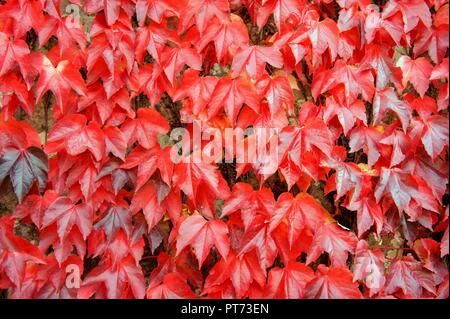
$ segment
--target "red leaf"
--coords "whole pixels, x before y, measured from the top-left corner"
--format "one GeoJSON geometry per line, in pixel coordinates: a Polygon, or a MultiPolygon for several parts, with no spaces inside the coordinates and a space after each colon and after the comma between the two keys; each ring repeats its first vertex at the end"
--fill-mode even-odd
{"type": "Polygon", "coordinates": [[[316,278],[309,282],[306,286],[306,298],[313,299],[356,299],[363,298],[357,284],[352,282],[352,274],[346,267],[334,268],[335,267],[328,268],[323,265],[319,265],[316,274],[316,278]]]}
{"type": "Polygon", "coordinates": [[[370,168],[377,162],[380,156],[380,153],[378,149],[378,145],[382,137],[382,133],[375,127],[359,127],[351,131],[349,144],[350,148],[350,152],[354,152],[358,151],[362,149],[368,157],[368,164],[370,168]]]}
{"type": "Polygon", "coordinates": [[[137,110],[137,119],[129,120],[122,125],[121,129],[124,134],[129,147],[136,141],[145,149],[149,149],[155,146],[158,142],[157,140],[158,134],[166,134],[169,130],[169,125],[165,119],[160,113],[155,110],[146,108],[147,109],[141,108],[137,110]]]}
{"type": "Polygon", "coordinates": [[[444,59],[445,53],[449,46],[449,30],[448,25],[442,25],[438,27],[433,27],[429,29],[425,29],[419,33],[417,40],[414,43],[413,52],[415,56],[419,56],[425,52],[429,52],[428,53],[434,63],[439,63],[444,59]]]}
{"type": "Polygon", "coordinates": [[[138,190],[150,179],[158,168],[162,179],[167,185],[171,185],[174,165],[170,156],[171,150],[170,148],[161,149],[156,145],[150,149],[146,149],[140,146],[136,147],[127,157],[125,163],[121,164],[121,168],[130,169],[138,166],[135,190],[138,190]]]}
{"type": "Polygon", "coordinates": [[[308,282],[309,282],[315,278],[314,273],[311,269],[304,264],[295,262],[289,264],[284,268],[272,268],[268,275],[268,281],[265,294],[268,298],[295,299],[304,298],[306,292],[305,288],[308,282]]]}
{"type": "Polygon", "coordinates": [[[420,21],[428,28],[430,28],[432,23],[430,11],[426,2],[419,0],[408,0],[394,1],[390,0],[386,5],[384,9],[382,14],[383,18],[388,18],[400,11],[403,17],[404,27],[404,32],[407,33],[414,29],[420,21]]]}
{"type": "Polygon", "coordinates": [[[115,127],[109,126],[103,128],[103,132],[105,136],[105,149],[108,154],[110,152],[120,159],[125,160],[125,155],[127,147],[127,142],[124,135],[121,130],[115,127]]]}
{"type": "Polygon", "coordinates": [[[353,269],[353,282],[358,280],[363,282],[369,290],[369,294],[371,297],[381,291],[384,287],[386,281],[384,273],[385,257],[382,251],[370,249],[366,241],[363,240],[359,241],[356,249],[355,258],[353,269]]]}
{"type": "Polygon", "coordinates": [[[72,200],[66,197],[60,197],[49,206],[44,215],[43,220],[43,226],[47,227],[53,223],[57,223],[58,235],[61,241],[63,241],[65,237],[71,230],[73,226],[76,226],[82,234],[85,240],[92,230],[93,218],[93,209],[85,204],[75,205],[72,200]]]}
{"type": "Polygon", "coordinates": [[[376,234],[380,235],[384,222],[384,216],[383,211],[380,206],[376,202],[374,198],[368,195],[367,196],[363,196],[360,200],[354,201],[349,205],[348,204],[347,209],[357,211],[357,231],[359,238],[374,225],[375,225],[376,234]]]}
{"type": "Polygon", "coordinates": [[[60,61],[56,67],[52,63],[46,56],[42,55],[40,56],[39,67],[40,73],[39,80],[36,86],[36,99],[38,102],[48,90],[52,91],[56,98],[57,103],[61,109],[71,94],[72,89],[78,94],[84,96],[86,95],[86,86],[84,81],[81,76],[80,72],[67,60],[60,61]]]}
{"type": "Polygon", "coordinates": [[[214,42],[215,52],[217,56],[218,62],[222,62],[230,53],[234,53],[241,45],[247,45],[249,41],[248,33],[245,25],[242,19],[238,16],[234,14],[230,14],[230,19],[222,19],[209,23],[199,40],[198,46],[198,50],[202,52],[209,42],[214,42]]]}
{"type": "Polygon", "coordinates": [[[440,258],[441,256],[440,244],[429,237],[425,239],[420,239],[415,241],[413,247],[418,256],[423,263],[425,268],[429,270],[435,274],[435,281],[437,285],[441,283],[448,275],[448,268],[444,264],[440,258]]]}
{"type": "Polygon", "coordinates": [[[187,218],[182,222],[178,231],[178,235],[176,247],[177,249],[177,255],[188,245],[192,246],[199,263],[200,268],[213,246],[214,245],[223,258],[227,258],[230,245],[227,226],[223,221],[217,220],[208,221],[200,215],[194,215],[187,218]]]}
{"type": "Polygon", "coordinates": [[[374,124],[377,124],[381,122],[382,118],[388,110],[394,111],[399,118],[402,124],[403,130],[406,132],[408,126],[411,119],[411,113],[409,105],[403,101],[399,100],[395,92],[392,88],[387,88],[380,91],[376,92],[374,97],[373,104],[373,118],[374,124]]]}
{"type": "Polygon", "coordinates": [[[288,229],[288,240],[290,249],[292,249],[294,245],[297,241],[303,229],[306,228],[313,231],[329,218],[329,214],[325,210],[311,195],[304,193],[299,193],[295,198],[289,193],[282,193],[278,199],[276,207],[270,223],[270,227],[271,231],[275,230],[281,222],[286,222],[288,229]]]}
{"type": "Polygon", "coordinates": [[[229,198],[225,202],[222,208],[222,213],[221,217],[224,217],[239,211],[246,227],[250,225],[257,212],[264,212],[269,215],[275,210],[275,200],[273,194],[269,189],[265,188],[255,191],[248,183],[237,183],[233,188],[233,190],[229,198]]]}
{"type": "Polygon", "coordinates": [[[14,68],[16,62],[18,64],[21,70],[22,75],[25,76],[27,69],[32,66],[27,65],[27,58],[30,53],[30,51],[26,42],[22,40],[10,40],[7,34],[0,32],[0,76],[4,75],[14,68]]]}
{"type": "Polygon", "coordinates": [[[226,260],[221,258],[216,265],[211,270],[206,280],[203,292],[209,294],[214,291],[222,289],[222,284],[228,280],[230,280],[234,288],[237,298],[245,298],[248,294],[252,282],[256,281],[261,287],[264,286],[266,279],[265,271],[260,266],[256,254],[252,253],[243,254],[238,256],[232,250],[226,260]]]}
{"type": "Polygon", "coordinates": [[[208,115],[211,117],[215,115],[224,107],[228,117],[233,123],[235,123],[239,111],[244,103],[257,113],[259,110],[259,98],[254,84],[246,78],[241,77],[237,79],[232,79],[225,77],[220,79],[211,96],[211,100],[209,106],[208,115]]]}
{"type": "Polygon", "coordinates": [[[127,257],[119,261],[116,267],[112,268],[110,264],[104,263],[95,268],[83,281],[83,285],[78,291],[78,298],[85,299],[89,298],[95,293],[98,298],[105,298],[112,299],[132,297],[140,299],[144,298],[145,294],[145,288],[144,277],[140,266],[136,264],[132,256],[127,256],[127,257]]]}
{"type": "Polygon", "coordinates": [[[423,121],[424,125],[421,140],[427,153],[428,153],[433,160],[442,153],[443,149],[447,146],[448,148],[449,132],[449,124],[447,118],[437,115],[431,115],[428,119],[423,121]]]}
{"type": "Polygon", "coordinates": [[[201,70],[202,66],[202,61],[201,57],[194,49],[186,47],[175,48],[171,48],[166,46],[162,52],[161,59],[161,63],[165,73],[168,79],[172,85],[175,85],[177,75],[181,71],[185,64],[189,65],[193,69],[197,70],[201,70]]]}
{"type": "Polygon", "coordinates": [[[147,17],[156,22],[160,23],[164,17],[169,16],[178,16],[178,12],[181,8],[181,3],[173,0],[162,0],[164,1],[156,0],[137,0],[136,5],[136,15],[140,26],[144,25],[147,17]]]}
{"type": "Polygon", "coordinates": [[[179,275],[175,273],[171,273],[164,276],[163,281],[159,286],[152,287],[148,289],[146,294],[147,298],[152,299],[192,299],[196,297],[184,279],[179,275]]]}
{"type": "Polygon", "coordinates": [[[293,114],[294,102],[294,95],[292,91],[291,86],[288,79],[284,76],[279,76],[271,77],[267,75],[262,76],[257,83],[258,93],[261,96],[265,96],[268,102],[270,109],[272,115],[275,115],[278,110],[282,109],[286,109],[293,114]]]}
{"type": "Polygon", "coordinates": [[[313,65],[317,65],[325,51],[329,48],[330,57],[333,62],[336,58],[338,49],[339,37],[339,30],[337,25],[332,19],[327,18],[319,22],[315,23],[309,33],[309,38],[311,42],[313,55],[312,61],[313,65]]]}
{"type": "Polygon", "coordinates": [[[131,217],[132,217],[130,212],[127,208],[118,206],[108,208],[101,217],[95,224],[94,228],[97,229],[101,228],[105,231],[106,235],[109,240],[113,239],[121,228],[129,238],[130,237],[132,228],[131,217]]]}
{"type": "Polygon", "coordinates": [[[25,270],[27,261],[31,261],[38,264],[45,264],[45,257],[38,248],[30,243],[26,240],[14,234],[14,219],[10,216],[5,216],[0,219],[0,273],[4,272],[9,279],[17,286],[21,287],[22,284],[25,278],[25,270]]]}
{"type": "Polygon", "coordinates": [[[267,62],[276,68],[281,68],[283,65],[283,60],[281,54],[276,47],[265,47],[254,45],[253,46],[243,45],[236,53],[233,60],[232,68],[232,78],[238,77],[242,73],[246,73],[252,78],[262,75],[267,62]]]}
{"type": "Polygon", "coordinates": [[[42,228],[42,224],[44,215],[50,204],[58,198],[58,194],[51,190],[47,190],[43,196],[35,195],[29,195],[18,205],[14,211],[13,216],[16,218],[20,218],[22,219],[29,216],[33,223],[40,229],[42,228]]]}
{"type": "Polygon", "coordinates": [[[399,66],[403,73],[403,86],[407,86],[407,82],[411,83],[422,98],[428,89],[430,80],[430,78],[433,67],[429,61],[425,58],[421,57],[414,60],[407,56],[401,56],[397,62],[397,66],[399,66]]]}
{"type": "Polygon", "coordinates": [[[434,294],[435,292],[435,286],[430,272],[423,270],[421,264],[418,262],[409,254],[409,255],[396,260],[391,264],[387,273],[386,286],[385,291],[390,294],[397,293],[400,289],[405,294],[413,297],[414,298],[421,298],[424,289],[434,294]]]}
{"type": "Polygon", "coordinates": [[[65,116],[55,124],[47,138],[47,143],[45,147],[46,152],[49,153],[57,152],[63,149],[67,150],[67,153],[74,156],[81,154],[87,150],[89,150],[94,156],[97,161],[99,161],[103,158],[105,150],[105,142],[104,135],[98,124],[95,122],[91,122],[86,126],[86,117],[78,114],[74,114],[65,116]]]}
{"type": "Polygon", "coordinates": [[[271,234],[269,227],[269,219],[268,221],[264,215],[257,214],[243,236],[241,244],[240,255],[250,252],[254,249],[256,250],[261,268],[265,269],[272,266],[277,253],[277,248],[274,240],[271,234]]]}
{"type": "Polygon", "coordinates": [[[336,223],[328,222],[317,226],[314,237],[306,262],[307,265],[313,262],[324,252],[328,252],[332,265],[335,267],[345,267],[348,255],[349,254],[353,254],[357,244],[357,239],[353,234],[340,228],[336,223]]]}

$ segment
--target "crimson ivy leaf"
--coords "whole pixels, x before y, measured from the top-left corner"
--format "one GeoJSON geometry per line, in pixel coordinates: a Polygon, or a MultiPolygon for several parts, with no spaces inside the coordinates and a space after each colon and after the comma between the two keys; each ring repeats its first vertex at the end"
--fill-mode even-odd
{"type": "Polygon", "coordinates": [[[214,245],[223,258],[227,258],[230,244],[229,241],[227,225],[223,221],[217,220],[208,221],[200,215],[194,215],[185,219],[181,224],[179,228],[176,249],[177,247],[177,256],[186,246],[190,245],[194,248],[195,254],[198,260],[200,268],[211,249],[214,245]]]}
{"type": "Polygon", "coordinates": [[[370,297],[383,289],[386,281],[384,273],[385,261],[385,257],[382,251],[378,250],[372,250],[364,240],[360,240],[358,243],[355,254],[355,259],[353,269],[353,281],[359,280],[365,283],[369,290],[370,297]]]}
{"type": "Polygon", "coordinates": [[[309,282],[306,286],[306,298],[313,299],[356,299],[363,298],[357,284],[352,282],[352,273],[345,267],[341,267],[337,268],[333,267],[328,268],[320,263],[316,272],[316,278],[309,282]]]}
{"type": "Polygon", "coordinates": [[[260,266],[257,257],[255,253],[249,253],[239,256],[233,251],[231,251],[227,259],[221,259],[211,270],[205,282],[204,290],[203,292],[208,294],[218,289],[222,289],[221,285],[228,280],[230,280],[234,288],[237,298],[243,298],[248,295],[248,293],[251,283],[255,281],[262,287],[265,283],[266,279],[265,271],[260,266]]]}
{"type": "Polygon", "coordinates": [[[57,224],[59,238],[63,241],[71,230],[73,226],[76,226],[82,234],[85,240],[91,231],[93,223],[93,209],[85,204],[75,205],[71,199],[66,197],[61,197],[54,201],[47,209],[43,218],[43,226],[46,227],[53,223],[57,224]]]}
{"type": "Polygon", "coordinates": [[[304,298],[306,291],[306,285],[315,278],[313,270],[302,263],[292,262],[287,265],[283,268],[272,268],[268,275],[268,283],[266,287],[265,295],[270,298],[295,299],[304,298]]]}
{"type": "Polygon", "coordinates": [[[413,258],[411,254],[395,260],[389,267],[387,274],[386,285],[385,289],[387,293],[392,294],[400,290],[405,294],[417,298],[421,297],[424,289],[432,293],[435,293],[435,285],[432,278],[431,273],[423,269],[421,264],[413,258]]]}
{"type": "Polygon", "coordinates": [[[401,56],[397,62],[397,66],[399,66],[403,73],[403,86],[407,86],[407,82],[411,83],[422,98],[428,89],[431,75],[433,67],[427,59],[423,57],[418,58],[414,60],[407,56],[401,56]]]}
{"type": "Polygon", "coordinates": [[[376,92],[373,101],[373,120],[375,125],[381,122],[382,118],[389,109],[396,113],[400,120],[401,121],[403,130],[406,132],[408,126],[411,119],[411,111],[409,105],[398,98],[393,88],[387,88],[376,92]]]}
{"type": "Polygon", "coordinates": [[[357,244],[357,240],[354,234],[339,227],[337,223],[329,223],[329,222],[317,227],[311,247],[305,264],[309,264],[317,259],[323,252],[328,252],[332,265],[336,267],[344,267],[349,254],[353,254],[357,244]]]}
{"type": "Polygon", "coordinates": [[[252,78],[256,78],[257,76],[262,74],[265,67],[266,63],[268,63],[277,68],[281,68],[283,66],[283,62],[282,55],[276,47],[265,47],[253,45],[254,46],[247,46],[243,45],[237,52],[233,60],[232,69],[232,76],[236,77],[245,72],[252,78]]]}
{"type": "Polygon", "coordinates": [[[176,273],[171,273],[166,275],[165,275],[161,284],[157,286],[151,287],[147,290],[146,296],[150,299],[193,299],[197,297],[195,295],[188,285],[185,279],[176,273]]]}

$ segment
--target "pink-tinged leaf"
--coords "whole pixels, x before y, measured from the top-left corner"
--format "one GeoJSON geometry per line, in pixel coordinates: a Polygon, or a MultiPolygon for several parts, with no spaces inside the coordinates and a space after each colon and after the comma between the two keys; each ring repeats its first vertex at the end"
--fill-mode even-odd
{"type": "Polygon", "coordinates": [[[378,45],[370,44],[371,45],[366,45],[365,52],[360,68],[364,70],[370,68],[376,72],[376,88],[381,89],[386,88],[389,83],[398,84],[400,75],[399,69],[394,66],[392,59],[388,52],[388,49],[384,47],[378,45]]]}
{"type": "Polygon", "coordinates": [[[46,211],[43,220],[43,226],[46,227],[54,223],[57,224],[59,238],[63,241],[65,237],[69,234],[73,226],[77,226],[78,229],[82,234],[85,240],[92,230],[93,220],[93,209],[85,204],[75,205],[72,200],[66,197],[61,197],[53,202],[46,211]]]}
{"type": "Polygon", "coordinates": [[[432,273],[423,269],[421,263],[417,261],[410,254],[392,262],[388,270],[386,278],[386,284],[385,291],[389,294],[397,293],[400,289],[405,294],[414,298],[418,298],[422,297],[424,290],[425,290],[433,294],[435,293],[435,284],[432,278],[432,273]]]}
{"type": "Polygon", "coordinates": [[[368,245],[366,241],[362,240],[358,242],[356,250],[353,271],[353,281],[362,281],[369,290],[369,294],[371,297],[381,291],[384,287],[386,281],[384,273],[385,257],[382,251],[371,249],[368,245]]]}
{"type": "Polygon", "coordinates": [[[400,100],[397,95],[393,88],[387,88],[376,92],[374,97],[373,104],[373,118],[374,124],[379,124],[388,110],[392,111],[397,115],[401,122],[403,130],[406,132],[410,122],[411,118],[411,112],[410,108],[408,104],[400,100]]]}
{"type": "Polygon", "coordinates": [[[306,286],[306,298],[313,299],[358,299],[362,298],[362,295],[358,288],[357,283],[352,283],[352,273],[345,267],[334,267],[328,268],[320,263],[316,272],[316,278],[309,282],[306,286]]]}
{"type": "Polygon", "coordinates": [[[315,23],[309,33],[309,37],[312,47],[313,57],[312,59],[313,65],[317,65],[320,60],[327,49],[329,49],[331,59],[333,62],[336,58],[338,50],[339,36],[339,29],[335,21],[327,18],[319,22],[315,23]]]}
{"type": "Polygon", "coordinates": [[[170,128],[166,120],[160,113],[153,109],[145,108],[140,108],[137,112],[137,119],[129,120],[122,125],[121,129],[124,134],[127,141],[127,145],[130,146],[137,141],[140,145],[146,149],[149,149],[155,146],[158,142],[158,134],[166,134],[170,128]]]}
{"type": "Polygon", "coordinates": [[[346,206],[348,210],[357,210],[357,225],[358,235],[361,236],[374,225],[376,230],[377,234],[380,234],[383,226],[384,220],[384,215],[380,205],[376,203],[375,199],[371,196],[363,196],[360,200],[352,202],[351,205],[346,206]]]}
{"type": "Polygon", "coordinates": [[[414,250],[422,262],[424,267],[434,273],[435,277],[435,282],[438,286],[447,277],[449,273],[448,269],[440,258],[441,256],[440,244],[434,240],[430,238],[423,238],[415,241],[413,246],[414,250]]]}
{"type": "Polygon", "coordinates": [[[86,86],[80,72],[67,60],[62,61],[55,67],[52,63],[46,56],[42,55],[39,64],[40,75],[39,80],[36,86],[36,99],[38,102],[48,90],[52,91],[56,98],[57,103],[61,109],[70,96],[73,89],[78,94],[84,96],[86,95],[86,86]]]}
{"type": "Polygon", "coordinates": [[[183,277],[176,273],[171,273],[166,275],[165,275],[161,284],[157,286],[151,287],[148,288],[146,295],[148,299],[192,299],[196,298],[194,293],[189,286],[186,281],[183,277]]]}
{"type": "Polygon", "coordinates": [[[266,279],[266,272],[260,267],[256,253],[249,253],[239,256],[231,250],[229,255],[226,260],[222,258],[217,263],[211,270],[205,282],[203,293],[210,293],[218,289],[222,289],[221,285],[226,281],[230,280],[238,298],[245,298],[248,294],[251,285],[255,280],[261,287],[265,285],[266,279]]]}
{"type": "Polygon", "coordinates": [[[97,298],[106,298],[110,299],[127,298],[133,297],[139,299],[145,298],[145,285],[144,278],[140,264],[137,265],[133,257],[130,255],[117,262],[116,267],[112,267],[107,263],[101,264],[92,270],[89,274],[83,281],[83,285],[78,291],[78,298],[85,299],[89,298],[95,293],[97,298]]]}
{"type": "Polygon", "coordinates": [[[57,152],[65,148],[68,154],[75,156],[81,154],[87,150],[89,150],[94,156],[97,161],[99,161],[103,158],[105,150],[105,141],[104,134],[96,122],[91,122],[86,126],[86,118],[84,115],[76,114],[68,115],[59,120],[52,129],[48,136],[45,148],[47,153],[57,152]]]}
{"type": "Polygon", "coordinates": [[[258,214],[253,220],[246,231],[242,239],[240,252],[239,255],[245,254],[255,249],[256,250],[261,268],[265,269],[271,266],[275,259],[277,252],[277,248],[274,241],[269,229],[269,222],[265,216],[258,214]]]}
{"type": "Polygon", "coordinates": [[[125,155],[127,147],[127,142],[124,135],[121,130],[113,126],[109,126],[102,129],[105,136],[105,149],[107,153],[111,153],[120,159],[125,160],[125,155]]]}
{"type": "Polygon", "coordinates": [[[282,222],[286,222],[288,229],[288,239],[290,250],[295,245],[303,229],[307,228],[311,231],[315,231],[329,216],[327,211],[310,195],[305,193],[300,193],[294,198],[291,193],[282,193],[278,199],[276,207],[270,223],[270,230],[273,231],[282,222]]]}
{"type": "Polygon", "coordinates": [[[281,54],[276,47],[266,47],[254,45],[250,46],[246,46],[244,45],[237,51],[234,57],[231,69],[232,69],[232,77],[238,77],[242,73],[246,73],[252,78],[256,78],[263,74],[264,69],[267,63],[271,65],[276,68],[281,68],[283,65],[283,59],[281,54]]]}
{"type": "Polygon", "coordinates": [[[230,246],[228,234],[228,227],[223,221],[217,220],[208,221],[200,215],[194,215],[185,219],[181,224],[178,231],[178,237],[176,246],[177,250],[177,256],[186,247],[189,245],[193,248],[199,263],[200,268],[213,246],[214,245],[223,258],[227,258],[230,246]]]}
{"type": "Polygon", "coordinates": [[[438,212],[437,204],[429,188],[422,184],[420,181],[409,174],[397,168],[390,169],[382,167],[380,174],[380,179],[375,189],[375,197],[377,202],[379,202],[381,198],[387,194],[389,194],[397,207],[401,212],[407,209],[412,199],[424,208],[431,211],[438,212]]]}
{"type": "Polygon", "coordinates": [[[365,101],[371,101],[375,90],[373,76],[369,70],[365,70],[353,65],[348,64],[342,60],[338,60],[335,64],[332,70],[328,71],[320,72],[314,77],[311,90],[314,99],[317,99],[318,95],[330,90],[339,86],[344,86],[345,98],[346,103],[349,104],[357,99],[360,93],[365,101]]]}
{"type": "Polygon", "coordinates": [[[177,48],[171,48],[166,46],[161,56],[161,63],[168,80],[169,80],[172,85],[175,85],[177,76],[184,66],[187,65],[196,70],[201,70],[202,66],[202,60],[200,55],[192,48],[183,47],[177,48]]]}
{"type": "Polygon", "coordinates": [[[363,150],[366,155],[367,153],[368,160],[368,164],[370,168],[377,162],[380,156],[380,153],[378,149],[378,145],[382,137],[382,133],[378,129],[374,127],[358,127],[351,131],[349,144],[350,148],[350,152],[355,152],[361,150],[363,150]]]}
{"type": "Polygon", "coordinates": [[[292,113],[293,113],[294,103],[294,95],[288,79],[284,76],[278,76],[272,77],[265,75],[257,82],[258,93],[260,96],[264,96],[268,102],[270,109],[272,115],[275,115],[277,111],[285,109],[292,113]]]}
{"type": "Polygon", "coordinates": [[[327,252],[334,267],[342,267],[346,266],[346,262],[349,254],[353,254],[355,250],[358,241],[357,240],[354,234],[339,227],[337,223],[330,223],[329,222],[317,226],[313,240],[306,262],[308,265],[316,260],[323,252],[327,252]]]}
{"type": "Polygon", "coordinates": [[[448,146],[449,140],[449,125],[448,118],[438,115],[431,115],[427,120],[423,121],[424,125],[423,131],[421,139],[422,142],[426,151],[430,156],[433,160],[442,153],[443,149],[448,146]]]}
{"type": "Polygon", "coordinates": [[[440,251],[441,249],[441,257],[445,257],[444,256],[449,254],[449,227],[446,228],[448,229],[446,229],[442,239],[441,240],[440,251]]]}
{"type": "Polygon", "coordinates": [[[449,30],[448,25],[442,25],[438,27],[427,28],[420,32],[414,44],[413,52],[414,56],[418,56],[424,53],[424,52],[428,52],[428,54],[434,63],[438,64],[444,59],[445,53],[449,46],[449,30]]]}
{"type": "Polygon", "coordinates": [[[308,267],[304,264],[296,262],[292,262],[285,266],[285,268],[272,268],[268,275],[268,282],[265,291],[265,296],[269,298],[296,299],[304,298],[306,292],[305,288],[308,282],[309,282],[315,278],[314,273],[311,268],[308,267]]]}
{"type": "Polygon", "coordinates": [[[246,78],[242,77],[235,79],[230,79],[228,76],[220,79],[211,96],[211,100],[208,107],[208,114],[210,117],[214,116],[224,107],[228,117],[232,122],[234,124],[241,108],[245,104],[249,106],[254,112],[259,112],[260,106],[260,100],[255,85],[246,78]]]}
{"type": "Polygon", "coordinates": [[[419,0],[403,0],[397,1],[390,0],[386,5],[383,10],[382,18],[386,19],[400,12],[403,18],[404,28],[404,32],[407,33],[413,30],[417,26],[420,20],[427,28],[430,28],[432,24],[431,14],[426,2],[419,0]]]}
{"type": "Polygon", "coordinates": [[[418,58],[414,60],[407,56],[401,56],[397,62],[397,66],[401,68],[403,75],[403,86],[407,87],[406,86],[409,81],[412,84],[421,97],[423,97],[428,89],[431,75],[433,68],[431,64],[426,58],[422,57],[418,58]]]}
{"type": "Polygon", "coordinates": [[[345,135],[348,135],[349,131],[356,125],[358,120],[362,121],[367,126],[367,119],[365,105],[361,100],[357,99],[349,103],[346,102],[344,94],[338,94],[340,93],[327,97],[326,102],[326,106],[324,110],[323,117],[325,123],[328,124],[336,116],[343,129],[345,135]]]}

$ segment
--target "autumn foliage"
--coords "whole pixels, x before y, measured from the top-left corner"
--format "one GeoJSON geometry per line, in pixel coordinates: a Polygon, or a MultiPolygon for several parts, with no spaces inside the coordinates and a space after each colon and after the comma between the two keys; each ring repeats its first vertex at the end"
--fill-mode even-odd
{"type": "MultiPolygon", "coordinates": [[[[0,293],[7,298],[448,298],[448,173],[449,23],[448,0],[5,0],[0,2],[0,203],[0,277],[0,293]],[[175,127],[194,132],[196,126],[221,131],[263,127],[277,129],[272,137],[277,147],[274,173],[263,171],[267,161],[256,150],[242,163],[243,154],[224,148],[219,157],[231,156],[232,161],[194,161],[196,154],[210,154],[211,140],[207,140],[176,163],[170,155],[177,144],[169,136],[175,127]],[[41,126],[34,121],[37,113],[44,114],[41,126]],[[12,194],[15,203],[7,208],[6,198],[12,194]]],[[[245,146],[259,137],[257,132],[236,142],[245,146]]]]}

